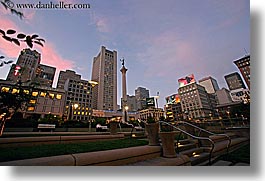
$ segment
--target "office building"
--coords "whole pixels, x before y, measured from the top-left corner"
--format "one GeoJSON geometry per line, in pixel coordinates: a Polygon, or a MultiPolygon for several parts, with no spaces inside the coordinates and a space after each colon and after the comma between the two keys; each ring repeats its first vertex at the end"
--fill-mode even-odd
{"type": "Polygon", "coordinates": [[[67,120],[79,121],[86,122],[90,121],[92,116],[93,111],[92,106],[92,90],[93,86],[89,81],[81,79],[78,74],[74,75],[71,71],[72,77],[73,78],[69,77],[65,82],[64,89],[66,92],[66,99],[65,103],[64,112],[65,117],[67,117],[67,120]]]}
{"type": "Polygon", "coordinates": [[[71,70],[67,70],[65,71],[60,71],[57,83],[57,88],[60,89],[64,89],[65,84],[67,80],[68,79],[75,80],[79,80],[81,79],[81,75],[77,74],[76,73],[75,71],[71,70]]]}
{"type": "Polygon", "coordinates": [[[249,90],[250,90],[250,55],[247,55],[245,56],[234,61],[234,62],[240,71],[247,85],[249,90]]]}
{"type": "Polygon", "coordinates": [[[32,87],[24,84],[20,85],[15,84],[9,81],[0,81],[0,91],[3,92],[9,92],[13,94],[19,94],[19,92],[23,90],[24,93],[27,94],[31,95],[29,102],[26,104],[24,109],[19,109],[20,112],[23,113],[23,118],[33,116],[35,119],[42,118],[46,115],[50,115],[62,117],[63,115],[63,111],[65,99],[65,91],[61,89],[57,89],[44,86],[44,87],[39,86],[37,87],[32,87]]]}
{"type": "Polygon", "coordinates": [[[15,83],[19,80],[21,80],[23,82],[28,82],[32,81],[35,77],[36,72],[41,60],[41,56],[40,53],[35,50],[25,49],[23,49],[20,53],[20,54],[18,58],[17,63],[12,65],[7,77],[6,81],[11,81],[14,83],[15,83]]]}
{"type": "Polygon", "coordinates": [[[92,73],[91,80],[96,82],[99,84],[94,88],[93,95],[93,100],[92,105],[94,109],[101,110],[110,110],[117,111],[117,52],[108,50],[103,46],[102,46],[100,51],[98,55],[94,57],[92,69],[92,73]]]}
{"type": "Polygon", "coordinates": [[[39,64],[39,66],[37,68],[36,73],[34,77],[33,82],[35,82],[39,84],[41,86],[48,87],[52,87],[55,74],[56,70],[56,68],[54,67],[49,66],[41,64],[39,64]]]}
{"type": "Polygon", "coordinates": [[[164,118],[164,112],[162,108],[147,108],[149,109],[144,109],[139,111],[139,114],[140,120],[147,121],[148,117],[153,117],[157,123],[163,115],[164,118]]]}
{"type": "Polygon", "coordinates": [[[149,90],[146,90],[148,89],[142,87],[138,87],[135,91],[135,95],[137,104],[137,110],[141,110],[146,108],[147,107],[146,102],[146,98],[149,98],[149,90]]]}
{"type": "MultiPolygon", "coordinates": [[[[126,98],[127,102],[128,103],[126,103],[128,107],[128,111],[132,112],[136,112],[137,110],[137,104],[136,97],[132,95],[133,96],[127,95],[127,100],[126,98]]],[[[123,98],[121,98],[121,104],[122,102],[121,107],[123,107],[123,98]]]]}
{"type": "Polygon", "coordinates": [[[204,87],[200,85],[195,82],[188,84],[179,88],[178,93],[180,97],[181,103],[181,108],[183,113],[183,117],[185,120],[199,118],[210,117],[208,116],[214,113],[213,105],[211,105],[211,100],[210,102],[209,96],[204,87]]]}
{"type": "Polygon", "coordinates": [[[224,88],[221,89],[217,91],[216,92],[217,97],[218,101],[218,105],[220,105],[229,104],[233,102],[231,97],[230,92],[228,89],[224,88]]]}
{"type": "Polygon", "coordinates": [[[178,94],[174,94],[169,96],[168,96],[164,99],[166,99],[166,105],[164,107],[166,118],[170,119],[171,120],[182,120],[183,118],[182,110],[181,107],[180,98],[178,94]]]}
{"type": "Polygon", "coordinates": [[[237,72],[235,72],[228,75],[225,75],[225,79],[230,91],[232,90],[241,89],[241,88],[246,89],[246,88],[242,79],[239,73],[237,72]]]}
{"type": "Polygon", "coordinates": [[[219,87],[217,82],[216,79],[215,79],[210,76],[205,78],[204,78],[200,80],[199,79],[199,84],[205,87],[206,91],[208,92],[206,93],[212,94],[216,93],[217,90],[219,90],[219,87]]]}

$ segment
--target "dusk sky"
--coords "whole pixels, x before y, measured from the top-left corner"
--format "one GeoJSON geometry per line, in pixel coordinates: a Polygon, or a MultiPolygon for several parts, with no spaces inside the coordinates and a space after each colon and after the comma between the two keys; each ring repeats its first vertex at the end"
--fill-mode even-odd
{"type": "MultiPolygon", "coordinates": [[[[64,0],[65,3],[89,3],[91,7],[87,9],[70,9],[66,10],[46,9],[17,9],[25,14],[25,18],[21,20],[17,16],[13,15],[0,4],[0,29],[6,30],[12,28],[27,34],[37,34],[46,40],[44,48],[35,44],[34,48],[42,54],[41,63],[58,68],[54,86],[57,81],[57,77],[60,70],[71,69],[82,75],[82,79],[91,80],[92,60],[98,54],[102,45],[111,50],[116,50],[118,54],[118,71],[121,67],[120,59],[125,58],[125,65],[128,69],[127,76],[127,90],[129,95],[134,95],[134,90],[140,86],[145,87],[150,90],[150,95],[155,96],[157,92],[160,92],[159,108],[165,104],[165,97],[178,92],[178,79],[190,74],[194,74],[197,81],[208,76],[214,77],[218,82],[220,88],[227,87],[223,76],[239,70],[233,63],[234,60],[250,52],[250,7],[249,0],[141,0],[64,0]]],[[[20,52],[25,46],[19,47],[0,38],[0,55],[16,61],[20,52]]],[[[0,79],[6,79],[10,66],[0,68],[0,79]]],[[[119,70],[118,75],[118,104],[120,104],[121,90],[121,74],[119,70]]],[[[35,3],[40,1],[26,0],[13,0],[14,3],[35,3]]],[[[44,4],[52,1],[40,0],[44,4]]],[[[53,0],[55,4],[60,0],[53,0]]]]}

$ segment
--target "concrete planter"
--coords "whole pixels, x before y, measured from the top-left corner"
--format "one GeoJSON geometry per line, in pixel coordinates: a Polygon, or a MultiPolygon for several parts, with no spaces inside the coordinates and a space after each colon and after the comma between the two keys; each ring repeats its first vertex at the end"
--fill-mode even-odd
{"type": "Polygon", "coordinates": [[[163,157],[172,158],[177,157],[175,149],[175,141],[174,143],[175,137],[175,133],[173,132],[161,132],[159,133],[162,144],[163,152],[163,157]]]}
{"type": "Polygon", "coordinates": [[[158,136],[159,128],[159,123],[150,123],[146,125],[147,137],[149,141],[149,146],[155,146],[159,145],[159,134],[158,136]]]}
{"type": "Polygon", "coordinates": [[[118,129],[117,128],[119,123],[117,122],[110,122],[110,134],[117,134],[118,129]]]}

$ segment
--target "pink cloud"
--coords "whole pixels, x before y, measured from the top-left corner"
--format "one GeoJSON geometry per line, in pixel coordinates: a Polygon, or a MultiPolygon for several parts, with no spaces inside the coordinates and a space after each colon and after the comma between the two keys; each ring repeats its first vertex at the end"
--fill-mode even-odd
{"type": "Polygon", "coordinates": [[[108,22],[106,18],[100,18],[102,19],[98,19],[96,22],[96,26],[99,32],[109,32],[110,30],[110,28],[107,22],[108,22]]]}
{"type": "Polygon", "coordinates": [[[56,72],[53,85],[54,88],[56,84],[58,79],[59,73],[61,70],[72,69],[75,67],[75,63],[73,61],[66,59],[65,59],[58,54],[55,49],[53,45],[49,43],[45,43],[44,48],[42,48],[40,52],[41,54],[41,63],[47,65],[51,66],[56,67],[56,72]]]}
{"type": "Polygon", "coordinates": [[[42,58],[41,63],[56,67],[59,70],[63,70],[70,69],[74,67],[74,63],[73,61],[62,58],[56,51],[53,45],[49,43],[45,43],[44,47],[40,50],[42,58]]]}
{"type": "Polygon", "coordinates": [[[197,48],[195,45],[194,40],[190,39],[184,39],[186,40],[180,39],[181,35],[177,33],[169,31],[160,34],[150,39],[150,40],[146,39],[149,46],[144,52],[138,55],[138,59],[147,67],[145,74],[146,77],[151,77],[155,76],[160,77],[164,77],[175,76],[177,71],[179,72],[180,68],[192,66],[192,62],[197,60],[195,58],[196,56],[197,48]]]}
{"type": "MultiPolygon", "coordinates": [[[[37,49],[41,54],[41,63],[55,67],[56,67],[56,74],[55,83],[56,81],[60,70],[73,69],[75,66],[74,62],[70,60],[63,58],[56,50],[53,44],[45,42],[44,47],[40,47],[39,45],[34,45],[33,49],[37,48],[37,49]]],[[[13,58],[15,62],[16,60],[19,55],[21,50],[28,47],[23,43],[19,46],[5,40],[1,37],[0,38],[0,53],[6,57],[13,58]]],[[[9,29],[14,29],[18,32],[21,32],[17,27],[14,22],[4,17],[0,19],[1,29],[5,31],[9,29]]]]}
{"type": "MultiPolygon", "coordinates": [[[[21,46],[20,47],[12,43],[5,40],[1,37],[0,38],[0,52],[4,54],[6,56],[12,58],[14,58],[18,56],[21,49],[23,49],[23,45],[21,46]]],[[[3,17],[3,18],[0,19],[1,29],[5,31],[9,29],[12,29],[17,30],[17,26],[10,20],[7,19],[3,17]]]]}

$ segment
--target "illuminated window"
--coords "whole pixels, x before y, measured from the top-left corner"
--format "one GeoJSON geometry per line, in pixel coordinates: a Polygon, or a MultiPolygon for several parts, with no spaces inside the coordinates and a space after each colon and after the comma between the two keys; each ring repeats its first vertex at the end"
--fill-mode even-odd
{"type": "Polygon", "coordinates": [[[76,112],[75,110],[73,114],[74,114],[75,116],[76,112]]]}
{"type": "Polygon", "coordinates": [[[14,88],[12,91],[12,94],[19,93],[19,90],[14,88]]]}
{"type": "Polygon", "coordinates": [[[46,93],[45,92],[41,92],[40,95],[41,97],[45,97],[46,95],[46,93]]]}
{"type": "Polygon", "coordinates": [[[28,109],[26,110],[30,111],[34,111],[36,109],[33,107],[28,107],[28,109]]]}
{"type": "Polygon", "coordinates": [[[36,97],[37,95],[38,97],[38,92],[34,91],[36,92],[32,92],[32,96],[36,97]]]}
{"type": "Polygon", "coordinates": [[[84,112],[82,112],[82,115],[84,115],[84,112]]]}
{"type": "Polygon", "coordinates": [[[10,88],[6,87],[2,87],[1,91],[4,92],[9,92],[10,88]]]}
{"type": "Polygon", "coordinates": [[[49,98],[53,99],[54,98],[54,94],[50,93],[49,94],[49,98]]]}
{"type": "Polygon", "coordinates": [[[36,100],[30,100],[29,103],[32,104],[36,104],[36,100]]]}
{"type": "Polygon", "coordinates": [[[61,94],[57,94],[56,97],[56,99],[60,100],[61,98],[62,100],[62,95],[61,94]]]}
{"type": "Polygon", "coordinates": [[[78,112],[78,115],[80,115],[80,112],[78,112]]]}
{"type": "Polygon", "coordinates": [[[26,94],[29,94],[29,90],[24,90],[22,91],[26,94]]]}

